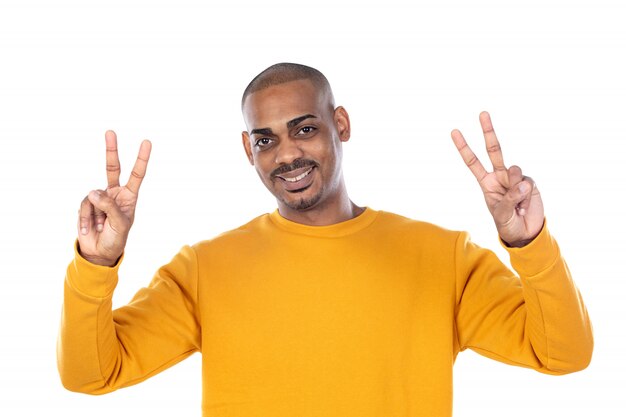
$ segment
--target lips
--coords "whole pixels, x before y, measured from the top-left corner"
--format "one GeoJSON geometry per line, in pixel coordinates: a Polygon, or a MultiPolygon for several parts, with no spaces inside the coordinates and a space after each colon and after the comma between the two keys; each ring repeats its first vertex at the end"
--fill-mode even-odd
{"type": "Polygon", "coordinates": [[[309,166],[291,171],[276,176],[288,182],[296,182],[301,180],[309,174],[313,170],[313,166],[309,166]]]}
{"type": "Polygon", "coordinates": [[[283,186],[287,191],[291,192],[295,192],[302,191],[309,186],[312,182],[313,178],[312,174],[316,166],[308,166],[306,167],[300,168],[290,171],[275,176],[280,179],[283,186]]]}

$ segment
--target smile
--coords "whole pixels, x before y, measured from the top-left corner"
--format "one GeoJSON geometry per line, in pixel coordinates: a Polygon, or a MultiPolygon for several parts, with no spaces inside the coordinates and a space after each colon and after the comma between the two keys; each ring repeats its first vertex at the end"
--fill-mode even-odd
{"type": "Polygon", "coordinates": [[[313,167],[309,167],[306,171],[294,177],[283,176],[279,176],[279,177],[288,182],[297,182],[303,179],[311,173],[313,169],[313,167]]]}
{"type": "Polygon", "coordinates": [[[298,193],[304,191],[310,187],[316,177],[314,173],[316,166],[309,165],[305,167],[296,169],[276,176],[282,180],[280,183],[280,187],[290,193],[298,193]]]}

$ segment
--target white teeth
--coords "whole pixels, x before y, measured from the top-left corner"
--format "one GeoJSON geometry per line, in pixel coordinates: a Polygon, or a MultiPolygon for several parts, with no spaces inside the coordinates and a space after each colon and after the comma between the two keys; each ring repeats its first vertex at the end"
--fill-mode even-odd
{"type": "Polygon", "coordinates": [[[309,169],[309,170],[293,178],[283,177],[284,180],[290,182],[296,182],[301,180],[307,176],[312,170],[312,168],[309,169]]]}

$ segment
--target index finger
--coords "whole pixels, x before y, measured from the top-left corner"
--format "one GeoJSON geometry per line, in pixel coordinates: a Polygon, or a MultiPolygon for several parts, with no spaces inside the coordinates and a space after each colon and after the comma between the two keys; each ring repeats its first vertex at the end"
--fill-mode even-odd
{"type": "Polygon", "coordinates": [[[137,194],[144,177],[145,177],[147,166],[151,151],[151,142],[148,140],[144,140],[141,144],[138,156],[133,168],[131,175],[126,186],[129,190],[135,194],[137,194]]]}
{"type": "Polygon", "coordinates": [[[119,186],[120,166],[117,145],[117,140],[115,132],[109,129],[105,134],[106,148],[106,160],[107,182],[107,188],[111,188],[119,186]]]}
{"type": "Polygon", "coordinates": [[[470,148],[465,139],[459,130],[455,129],[451,132],[451,136],[453,141],[463,160],[475,177],[479,183],[484,177],[488,174],[484,167],[475,154],[470,148]]]}

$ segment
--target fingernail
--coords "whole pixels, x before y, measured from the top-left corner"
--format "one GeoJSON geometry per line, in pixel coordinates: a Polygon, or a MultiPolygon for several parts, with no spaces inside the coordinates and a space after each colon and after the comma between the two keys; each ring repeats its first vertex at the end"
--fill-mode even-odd
{"type": "Polygon", "coordinates": [[[96,230],[99,232],[101,232],[103,229],[103,225],[101,224],[97,224],[96,226],[96,230]]]}
{"type": "Polygon", "coordinates": [[[519,186],[518,188],[520,192],[520,193],[525,194],[528,190],[528,184],[524,182],[522,182],[519,186]]]}
{"type": "Polygon", "coordinates": [[[82,227],[81,230],[81,234],[86,235],[88,234],[88,231],[86,227],[82,227]]]}

